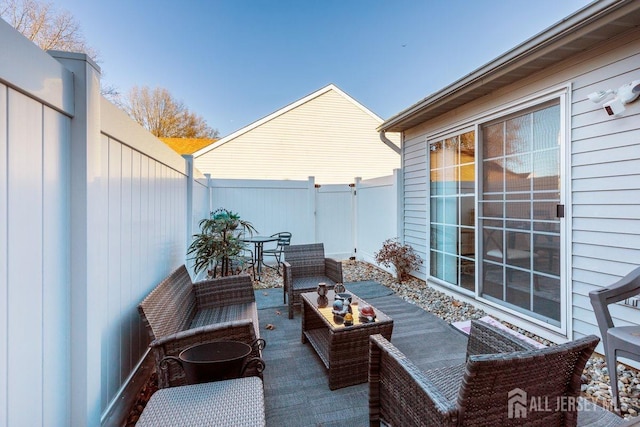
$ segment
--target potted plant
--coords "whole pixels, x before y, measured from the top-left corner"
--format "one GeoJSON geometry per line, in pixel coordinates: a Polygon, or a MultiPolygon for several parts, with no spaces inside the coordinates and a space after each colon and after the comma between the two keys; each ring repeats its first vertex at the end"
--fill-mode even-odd
{"type": "Polygon", "coordinates": [[[246,231],[252,235],[255,229],[250,222],[241,219],[238,214],[223,208],[219,208],[211,213],[210,217],[199,221],[200,233],[194,235],[194,239],[188,249],[187,253],[194,262],[194,270],[196,274],[206,269],[211,277],[215,277],[219,271],[221,276],[233,275],[232,263],[235,258],[239,256],[245,248],[245,242],[241,239],[246,231]]]}

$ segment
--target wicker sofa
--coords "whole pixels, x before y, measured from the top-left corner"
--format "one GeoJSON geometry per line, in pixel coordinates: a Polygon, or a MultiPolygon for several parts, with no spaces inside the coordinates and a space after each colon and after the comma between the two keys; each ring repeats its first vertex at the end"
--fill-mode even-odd
{"type": "Polygon", "coordinates": [[[300,294],[315,290],[320,282],[326,282],[328,289],[333,289],[336,283],[343,283],[342,265],[340,261],[325,257],[324,246],[321,242],[312,244],[292,245],[284,247],[283,278],[283,301],[288,304],[288,316],[291,320],[294,316],[294,306],[301,306],[300,294]]]}
{"type": "MultiPolygon", "coordinates": [[[[138,306],[139,314],[149,335],[150,344],[155,360],[159,388],[173,387],[187,384],[184,372],[176,363],[169,363],[161,370],[160,363],[165,356],[178,356],[181,351],[196,344],[214,341],[230,340],[239,341],[252,345],[259,337],[259,328],[257,307],[251,277],[245,274],[225,277],[193,283],[185,266],[182,265],[161,282],[138,306]]],[[[260,347],[255,346],[251,357],[261,357],[260,347]]],[[[247,370],[247,375],[254,375],[260,373],[255,370],[247,370]]]]}
{"type": "MultiPolygon", "coordinates": [[[[416,366],[394,346],[380,335],[373,335],[370,340],[369,382],[370,390],[370,426],[380,426],[381,422],[396,426],[479,426],[512,425],[576,426],[578,421],[577,407],[570,402],[576,402],[580,393],[582,371],[599,340],[597,336],[592,335],[564,344],[540,349],[486,323],[473,320],[467,350],[467,360],[465,364],[424,371],[416,366]],[[527,411],[528,407],[527,392],[529,398],[538,396],[548,402],[551,410],[527,411]],[[557,401],[567,401],[567,407],[555,411],[557,401]],[[513,401],[524,397],[519,406],[513,401]]],[[[603,411],[614,420],[609,426],[623,420],[608,411],[603,411]]]]}

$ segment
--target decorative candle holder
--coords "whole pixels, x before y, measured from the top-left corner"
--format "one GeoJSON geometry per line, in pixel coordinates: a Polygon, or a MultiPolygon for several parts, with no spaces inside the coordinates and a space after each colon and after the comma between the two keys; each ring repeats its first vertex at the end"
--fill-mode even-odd
{"type": "Polygon", "coordinates": [[[328,292],[327,284],[323,282],[320,282],[317,288],[317,292],[320,297],[326,297],[328,292]]]}

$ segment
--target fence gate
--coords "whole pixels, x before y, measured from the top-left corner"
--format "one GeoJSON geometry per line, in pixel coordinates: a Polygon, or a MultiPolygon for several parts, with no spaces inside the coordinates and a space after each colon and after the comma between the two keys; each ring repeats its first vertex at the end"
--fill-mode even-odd
{"type": "Polygon", "coordinates": [[[327,256],[339,259],[344,259],[354,256],[355,240],[355,187],[348,184],[331,184],[331,185],[316,186],[316,241],[324,243],[325,252],[327,256]]]}

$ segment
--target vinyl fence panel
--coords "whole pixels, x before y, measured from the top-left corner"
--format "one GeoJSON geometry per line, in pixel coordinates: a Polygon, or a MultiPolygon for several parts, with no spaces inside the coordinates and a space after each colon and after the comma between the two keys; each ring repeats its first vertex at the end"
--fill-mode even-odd
{"type": "Polygon", "coordinates": [[[314,200],[313,179],[306,181],[243,180],[235,180],[219,179],[211,180],[211,196],[212,210],[219,208],[224,208],[239,214],[241,218],[252,223],[259,235],[270,235],[278,232],[287,231],[292,233],[291,244],[311,243],[316,241],[314,215],[314,200]]]}
{"type": "Polygon", "coordinates": [[[354,188],[348,184],[331,184],[322,186],[316,189],[316,236],[318,242],[324,243],[325,255],[337,259],[347,259],[354,255],[356,244],[354,237],[354,188]]]}
{"type": "Polygon", "coordinates": [[[398,198],[400,181],[399,177],[400,173],[397,169],[394,175],[366,180],[356,180],[357,202],[356,214],[357,258],[376,264],[374,254],[381,249],[383,243],[386,239],[398,237],[402,239],[399,229],[398,198]]]}

